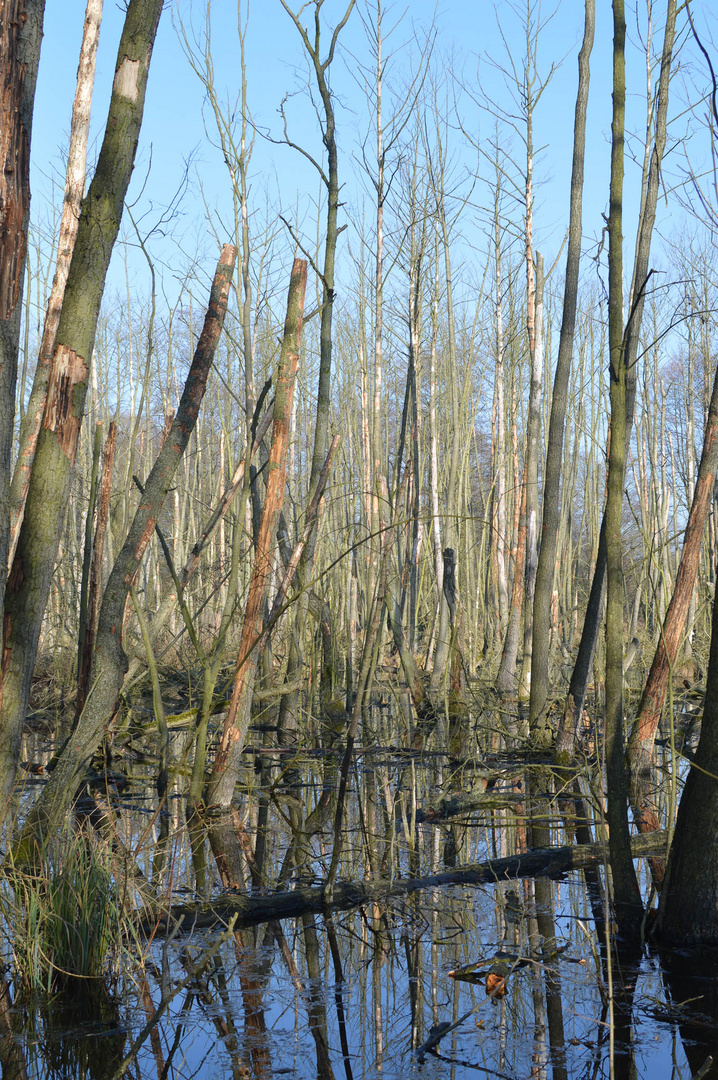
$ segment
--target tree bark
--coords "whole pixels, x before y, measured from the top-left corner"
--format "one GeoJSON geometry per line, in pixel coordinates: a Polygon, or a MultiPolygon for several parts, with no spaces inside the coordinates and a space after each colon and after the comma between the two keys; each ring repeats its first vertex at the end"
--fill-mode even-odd
{"type": "MultiPolygon", "coordinates": [[[[302,151],[316,166],[327,194],[327,213],[322,274],[322,299],[320,329],[320,356],[314,436],[308,496],[312,499],[325,459],[329,434],[332,364],[332,332],[336,253],[339,233],[338,218],[340,185],[334,102],[328,79],[339,36],[354,8],[355,0],[350,0],[343,16],[333,31],[329,48],[323,61],[320,53],[321,31],[320,13],[324,0],[314,0],[314,37],[313,42],[296,14],[292,12],[285,0],[280,0],[283,7],[294,23],[313,69],[323,111],[322,138],[327,157],[326,171],[307,153],[302,151]]],[[[306,601],[302,595],[296,609],[295,627],[290,639],[286,676],[287,684],[294,684],[299,677],[303,662],[301,637],[308,610],[306,601]]],[[[280,703],[279,740],[285,742],[290,729],[295,729],[298,709],[298,693],[285,694],[280,703]]],[[[300,584],[313,565],[315,539],[313,535],[305,548],[299,575],[300,584]]]]}
{"type": "Polygon", "coordinates": [[[148,477],[127,538],[115,562],[106,587],[99,617],[90,693],[79,722],[59,757],[55,768],[36,803],[32,807],[14,852],[15,863],[31,863],[37,851],[54,836],[74,798],[78,785],[116,710],[128,661],[122,643],[124,614],[130,588],[138,570],[181,459],[195,425],[224,321],[236,254],[234,246],[226,245],[222,252],[214,278],[208,310],[173,424],[148,477]]]}
{"type": "MultiPolygon", "coordinates": [[[[536,252],[535,277],[532,266],[531,302],[534,308],[530,329],[530,383],[525,454],[526,522],[526,551],[523,647],[521,674],[519,682],[519,697],[525,702],[530,699],[530,687],[533,645],[533,608],[538,556],[538,497],[539,447],[541,428],[541,395],[543,379],[543,303],[544,281],[543,259],[540,253],[536,252]]],[[[538,740],[538,744],[549,745],[544,733],[536,729],[530,729],[532,739],[538,740]]]]}
{"type": "MultiPolygon", "coordinates": [[[[711,395],[697,480],[694,490],[673,594],[667,610],[659,640],[629,740],[628,753],[631,775],[632,802],[637,824],[642,832],[658,828],[658,818],[652,793],[651,772],[654,741],[661,715],[670,675],[677,656],[693,592],[700,556],[704,526],[710,506],[718,465],[718,374],[716,374],[711,395]]],[[[673,14],[669,11],[664,48],[663,67],[670,65],[675,19],[675,4],[673,14]]],[[[663,107],[657,118],[657,125],[662,124],[664,144],[667,102],[658,100],[663,107]]],[[[668,70],[666,70],[665,96],[668,88],[668,70]]]]}
{"type": "MultiPolygon", "coordinates": [[[[520,637],[523,594],[525,580],[526,536],[526,486],[524,482],[521,486],[519,520],[514,569],[509,615],[499,668],[496,680],[497,689],[503,693],[510,693],[516,689],[516,662],[520,637]]],[[[516,493],[518,505],[519,492],[516,493]]]]}
{"type": "Polygon", "coordinates": [[[10,478],[18,357],[29,216],[30,188],[29,175],[32,116],[44,15],[44,0],[1,0],[0,5],[0,612],[3,608],[8,568],[10,541],[10,478]]]}
{"type": "Polygon", "coordinates": [[[7,794],[13,783],[41,625],[47,601],[75,462],[99,311],[111,254],[117,236],[140,132],[149,66],[163,0],[130,0],[121,37],[106,128],[95,174],[84,202],[59,322],[46,404],[27,496],[25,515],[6,591],[0,712],[0,791],[7,794]]]}
{"type": "Polygon", "coordinates": [[[494,557],[496,580],[496,598],[498,609],[498,629],[497,640],[502,640],[508,619],[509,601],[507,562],[507,504],[505,416],[504,393],[504,346],[502,262],[501,240],[502,234],[500,219],[501,179],[498,139],[497,137],[494,212],[495,316],[495,364],[492,419],[492,532],[491,547],[494,557]]]}

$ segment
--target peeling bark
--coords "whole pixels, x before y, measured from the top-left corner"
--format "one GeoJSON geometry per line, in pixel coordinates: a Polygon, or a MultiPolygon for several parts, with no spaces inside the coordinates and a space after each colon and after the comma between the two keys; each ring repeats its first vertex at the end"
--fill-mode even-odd
{"type": "Polygon", "coordinates": [[[66,346],[60,345],[55,354],[48,390],[47,402],[43,418],[43,428],[56,434],[58,444],[70,462],[74,464],[81,421],[74,408],[76,387],[81,388],[88,378],[89,370],[84,358],[66,346]]]}

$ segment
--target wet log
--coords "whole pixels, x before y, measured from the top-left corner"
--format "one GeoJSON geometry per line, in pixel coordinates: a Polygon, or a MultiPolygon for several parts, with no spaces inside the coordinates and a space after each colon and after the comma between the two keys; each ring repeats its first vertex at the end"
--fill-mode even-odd
{"type": "MultiPolygon", "coordinates": [[[[442,873],[397,881],[374,880],[334,883],[331,902],[327,902],[324,886],[310,887],[275,893],[251,894],[229,891],[209,901],[180,903],[152,915],[145,909],[138,921],[141,931],[153,935],[164,933],[177,926],[184,932],[210,928],[227,923],[232,916],[237,916],[236,928],[246,927],[270,921],[333,910],[346,910],[369,903],[385,901],[413,892],[450,885],[477,885],[529,877],[559,877],[569,872],[608,861],[608,845],[597,843],[527,851],[522,854],[470,865],[442,873]]],[[[631,842],[633,858],[665,853],[668,832],[660,831],[645,836],[635,835],[631,842]]]]}

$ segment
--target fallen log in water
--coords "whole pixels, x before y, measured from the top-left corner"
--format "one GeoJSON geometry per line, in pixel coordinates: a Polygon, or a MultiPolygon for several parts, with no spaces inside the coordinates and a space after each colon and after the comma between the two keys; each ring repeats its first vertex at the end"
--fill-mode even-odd
{"type": "MultiPolygon", "coordinates": [[[[376,880],[336,883],[329,899],[323,886],[302,888],[274,893],[257,894],[227,892],[211,900],[173,904],[168,910],[151,914],[145,909],[139,922],[141,931],[154,935],[178,926],[182,930],[206,929],[227,923],[232,916],[237,916],[236,928],[313,913],[354,908],[372,902],[384,901],[412,892],[449,885],[475,885],[528,877],[556,877],[571,871],[602,863],[609,857],[607,845],[596,843],[534,850],[522,854],[475,864],[427,876],[394,881],[376,880]]],[[[666,853],[667,831],[631,837],[633,858],[666,853]]]]}

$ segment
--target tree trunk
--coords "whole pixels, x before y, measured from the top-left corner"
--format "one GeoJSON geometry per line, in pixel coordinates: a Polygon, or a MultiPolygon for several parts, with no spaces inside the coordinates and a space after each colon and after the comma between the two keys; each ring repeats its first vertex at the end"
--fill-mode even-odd
{"type": "Polygon", "coordinates": [[[295,378],[298,365],[308,265],[303,260],[295,259],[290,282],[284,333],[276,380],[272,439],[269,460],[266,494],[256,544],[254,561],[243,624],[231,703],[224,727],[207,793],[207,805],[216,805],[223,811],[228,811],[237,779],[238,767],[250,719],[252,692],[258,656],[257,642],[262,632],[262,612],[269,580],[277,519],[283,503],[286,474],[286,455],[295,378]]]}
{"type": "Polygon", "coordinates": [[[525,579],[524,572],[526,552],[526,486],[524,482],[521,486],[519,520],[511,598],[511,604],[500,664],[496,680],[497,689],[503,693],[515,692],[516,666],[521,626],[521,617],[525,579]]]}
{"type": "MultiPolygon", "coordinates": [[[[393,880],[371,880],[343,881],[335,883],[329,898],[325,887],[300,887],[267,895],[225,894],[205,902],[191,902],[172,905],[165,917],[154,911],[138,920],[140,929],[152,933],[165,933],[179,922],[181,930],[207,929],[236,914],[238,926],[250,926],[276,919],[293,918],[306,913],[349,909],[407,894],[450,885],[497,884],[495,882],[542,876],[562,878],[568,872],[600,864],[607,858],[604,844],[596,843],[589,845],[573,845],[530,851],[421,877],[393,880]]],[[[633,837],[631,850],[635,859],[664,850],[667,839],[665,831],[646,837],[633,837]]]]}
{"type": "MultiPolygon", "coordinates": [[[[327,155],[326,171],[316,163],[327,197],[327,216],[322,273],[322,299],[320,329],[320,357],[311,470],[308,495],[312,498],[324,464],[329,435],[332,364],[332,331],[336,253],[339,233],[338,218],[340,185],[334,104],[328,78],[338,39],[352,12],[356,0],[350,0],[342,18],[335,27],[325,59],[321,58],[320,49],[321,33],[320,10],[324,0],[314,0],[315,18],[313,43],[296,14],[291,11],[285,0],[280,1],[294,23],[313,69],[322,105],[322,139],[327,155]]],[[[296,607],[295,624],[290,640],[286,677],[287,684],[295,684],[300,677],[303,664],[301,636],[308,612],[307,600],[302,595],[296,607]]],[[[285,741],[290,729],[296,729],[299,696],[295,691],[284,695],[280,703],[279,742],[285,741]]],[[[305,548],[299,575],[300,584],[313,565],[315,537],[311,536],[305,548]]]]}
{"type": "MultiPolygon", "coordinates": [[[[533,607],[538,556],[538,463],[541,426],[541,396],[543,376],[543,300],[544,282],[543,259],[538,251],[536,257],[535,280],[532,275],[531,301],[534,306],[530,338],[533,343],[530,348],[530,385],[526,442],[526,550],[523,647],[522,664],[519,686],[519,696],[525,703],[530,697],[530,685],[533,643],[533,607]]],[[[541,733],[532,731],[532,737],[541,733]]]]}
{"type": "Polygon", "coordinates": [[[505,416],[504,393],[504,347],[502,262],[501,241],[502,232],[500,220],[501,174],[497,137],[496,150],[496,167],[494,211],[495,315],[495,358],[494,391],[492,417],[492,470],[493,476],[491,549],[495,554],[491,564],[495,564],[496,582],[496,597],[498,609],[498,627],[497,640],[502,640],[508,620],[509,604],[507,561],[507,505],[505,416]]]}
{"type": "Polygon", "coordinates": [[[549,691],[549,652],[552,596],[560,516],[560,491],[565,419],[575,331],[582,227],[582,205],[587,109],[590,75],[590,57],[593,45],[595,22],[595,0],[586,0],[584,36],[578,60],[579,76],[575,112],[573,158],[570,197],[570,220],[562,318],[557,363],[554,381],[546,456],[541,539],[537,570],[533,617],[534,625],[530,697],[530,724],[532,731],[538,726],[545,709],[549,691]]]}
{"type": "Polygon", "coordinates": [[[613,71],[613,105],[609,226],[609,284],[608,313],[611,432],[607,485],[606,524],[607,578],[605,739],[607,804],[614,906],[619,927],[631,935],[639,929],[642,915],[642,904],[631,853],[628,820],[628,782],[625,759],[623,715],[623,674],[624,604],[622,516],[625,469],[630,427],[627,418],[626,358],[624,349],[622,227],[625,103],[625,46],[626,28],[623,0],[613,0],[614,26],[613,71]]]}
{"type": "MultiPolygon", "coordinates": [[[[636,394],[636,367],[646,285],[649,277],[648,265],[659,189],[661,164],[665,148],[669,84],[676,19],[676,0],[668,0],[656,117],[654,144],[643,177],[644,192],[637,239],[630,299],[630,310],[623,343],[624,364],[626,372],[626,443],[630,441],[636,394]]],[[[604,513],[599,538],[598,551],[579,649],[556,741],[556,755],[560,760],[572,756],[597,642],[606,574],[606,518],[604,513]]]]}
{"type": "Polygon", "coordinates": [[[29,180],[32,116],[44,14],[44,0],[0,0],[0,289],[0,612],[3,608],[7,576],[11,521],[9,493],[18,356],[29,215],[30,189],[29,180]]]}
{"type": "Polygon", "coordinates": [[[7,794],[13,783],[41,625],[47,601],[73,472],[97,324],[107,270],[120,222],[140,132],[149,66],[163,0],[130,0],[121,36],[106,129],[96,171],[83,205],[58,328],[46,405],[27,496],[25,515],[6,591],[0,717],[0,790],[7,794]]]}
{"type": "Polygon", "coordinates": [[[87,0],[71,123],[63,204],[59,233],[56,265],[28,408],[21,427],[19,447],[11,484],[11,548],[9,560],[11,565],[19,535],[30,476],[43,414],[56,336],[71,259],[77,234],[86,176],[86,155],[95,72],[95,66],[103,4],[103,0],[87,0]]]}

